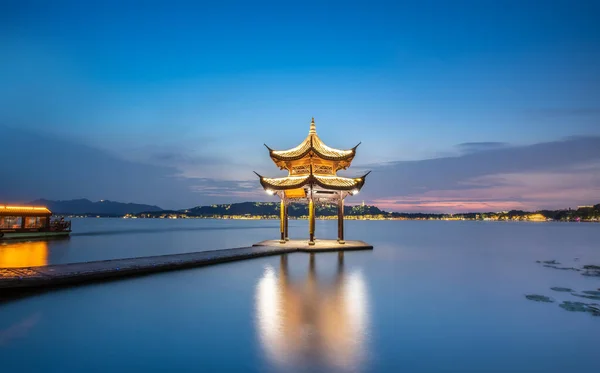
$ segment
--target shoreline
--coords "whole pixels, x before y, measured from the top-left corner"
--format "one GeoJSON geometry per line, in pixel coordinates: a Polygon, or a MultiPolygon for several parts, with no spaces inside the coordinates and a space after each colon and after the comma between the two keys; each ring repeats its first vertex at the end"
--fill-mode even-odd
{"type": "MultiPolygon", "coordinates": [[[[359,221],[464,221],[487,222],[494,222],[507,223],[511,222],[532,223],[600,223],[600,220],[583,220],[577,221],[571,220],[567,221],[563,220],[539,220],[517,219],[475,219],[453,218],[397,218],[359,217],[345,216],[344,221],[359,221]]],[[[108,218],[113,219],[137,219],[160,220],[184,220],[188,219],[219,220],[272,220],[276,221],[280,220],[279,216],[269,217],[248,217],[226,216],[204,216],[152,217],[130,217],[126,216],[100,215],[93,216],[57,214],[55,216],[73,219],[73,218],[80,219],[104,219],[108,218]]],[[[336,215],[331,217],[316,217],[316,220],[338,220],[336,215]]],[[[308,217],[289,217],[289,220],[308,220],[308,217]]]]}

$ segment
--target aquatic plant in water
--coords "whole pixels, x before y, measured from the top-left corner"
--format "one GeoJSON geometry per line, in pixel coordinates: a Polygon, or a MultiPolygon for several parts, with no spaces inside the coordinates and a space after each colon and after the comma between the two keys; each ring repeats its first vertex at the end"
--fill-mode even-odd
{"type": "Polygon", "coordinates": [[[555,301],[551,298],[546,296],[534,294],[529,294],[525,295],[525,297],[530,300],[538,302],[544,302],[551,303],[555,301]]]}
{"type": "Polygon", "coordinates": [[[543,261],[537,260],[536,263],[542,264],[544,267],[557,269],[562,270],[570,270],[580,272],[585,276],[596,277],[600,277],[600,265],[585,265],[581,268],[569,267],[561,267],[559,266],[561,263],[555,260],[549,260],[543,261]]]}
{"type": "Polygon", "coordinates": [[[595,316],[600,316],[600,308],[596,305],[588,304],[580,302],[575,302],[565,301],[558,306],[568,311],[575,312],[587,312],[595,316]]]}
{"type": "Polygon", "coordinates": [[[556,265],[561,264],[555,260],[551,260],[543,261],[538,260],[538,261],[535,262],[538,263],[553,265],[556,265]]]}
{"type": "Polygon", "coordinates": [[[584,269],[584,273],[581,274],[585,276],[596,277],[600,277],[600,266],[596,265],[584,265],[583,268],[584,269]]]}
{"type": "Polygon", "coordinates": [[[554,291],[561,292],[572,292],[575,290],[569,289],[571,288],[559,287],[551,287],[550,289],[554,291]]]}
{"type": "MultiPolygon", "coordinates": [[[[598,295],[581,294],[573,293],[571,294],[574,296],[595,300],[600,300],[600,292],[591,292],[594,293],[598,293],[598,295]]],[[[584,292],[582,293],[587,293],[585,292],[584,292]]]]}

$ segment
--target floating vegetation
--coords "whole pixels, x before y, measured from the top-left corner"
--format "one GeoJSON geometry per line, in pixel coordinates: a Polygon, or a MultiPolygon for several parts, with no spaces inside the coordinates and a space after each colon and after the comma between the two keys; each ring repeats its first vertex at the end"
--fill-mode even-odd
{"type": "Polygon", "coordinates": [[[587,312],[595,316],[600,316],[600,308],[594,305],[584,303],[580,302],[575,302],[565,301],[558,306],[568,311],[575,312],[587,312]]]}
{"type": "Polygon", "coordinates": [[[596,265],[584,265],[583,267],[584,271],[581,275],[595,277],[600,277],[600,266],[596,265]]]}
{"type": "Polygon", "coordinates": [[[534,294],[525,295],[526,298],[533,301],[540,302],[542,302],[551,303],[555,301],[551,298],[546,296],[534,294]]]}
{"type": "Polygon", "coordinates": [[[575,296],[588,299],[596,300],[600,300],[600,295],[596,295],[580,294],[572,293],[573,296],[575,296]]]}
{"type": "Polygon", "coordinates": [[[571,267],[557,267],[559,266],[545,264],[544,267],[553,268],[561,270],[567,270],[580,271],[582,270],[577,268],[571,267]]]}
{"type": "Polygon", "coordinates": [[[557,269],[562,270],[569,270],[578,272],[582,272],[582,275],[586,276],[595,277],[600,277],[600,265],[583,265],[582,268],[568,267],[563,267],[559,266],[561,263],[554,260],[549,260],[543,261],[537,260],[536,263],[542,264],[544,267],[557,269]]]}
{"type": "Polygon", "coordinates": [[[548,264],[552,265],[556,265],[561,264],[555,260],[541,261],[537,260],[539,261],[536,261],[536,263],[548,264]]]}
{"type": "Polygon", "coordinates": [[[572,292],[575,290],[569,289],[571,288],[559,287],[551,287],[550,289],[554,291],[561,292],[572,292]]]}
{"type": "MultiPolygon", "coordinates": [[[[535,262],[541,264],[545,267],[564,270],[570,270],[580,272],[585,276],[600,277],[600,265],[584,265],[579,268],[571,267],[561,267],[559,262],[555,260],[549,260],[541,261],[539,260],[535,262]]],[[[572,312],[585,312],[595,316],[600,316],[600,304],[596,303],[587,303],[572,301],[564,301],[558,306],[566,310],[572,312]]],[[[570,288],[556,286],[550,288],[552,291],[568,293],[576,297],[600,301],[600,287],[596,290],[589,290],[578,292],[570,288]]],[[[554,299],[543,295],[533,294],[528,294],[524,296],[529,300],[547,303],[553,303],[554,299]]],[[[575,259],[578,261],[579,257],[575,259]]]]}

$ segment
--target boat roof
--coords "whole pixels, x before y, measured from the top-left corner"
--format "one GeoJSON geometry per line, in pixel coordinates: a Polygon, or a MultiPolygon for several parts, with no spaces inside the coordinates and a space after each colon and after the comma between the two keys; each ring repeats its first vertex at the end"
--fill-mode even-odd
{"type": "Polygon", "coordinates": [[[0,205],[0,216],[48,216],[52,214],[52,213],[48,208],[44,207],[21,206],[0,205]]]}

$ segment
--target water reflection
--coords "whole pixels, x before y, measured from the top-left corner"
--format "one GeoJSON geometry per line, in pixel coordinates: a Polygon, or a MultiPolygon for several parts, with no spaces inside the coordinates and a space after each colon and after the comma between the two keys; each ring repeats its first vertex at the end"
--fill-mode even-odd
{"type": "Polygon", "coordinates": [[[269,361],[276,364],[291,367],[306,364],[325,365],[342,369],[350,368],[357,369],[365,357],[367,344],[365,339],[368,333],[368,296],[364,280],[360,271],[347,273],[344,268],[344,254],[340,252],[333,277],[326,271],[317,272],[314,254],[310,255],[307,277],[294,280],[288,270],[287,256],[281,256],[278,273],[272,266],[267,267],[256,288],[256,320],[260,341],[269,361]]]}
{"type": "Polygon", "coordinates": [[[36,266],[40,266],[47,265],[48,261],[48,243],[45,241],[38,241],[34,242],[19,242],[4,244],[0,244],[0,268],[10,268],[36,266]]]}
{"type": "Polygon", "coordinates": [[[41,313],[37,312],[27,317],[12,325],[5,329],[0,329],[0,347],[5,346],[11,343],[14,339],[25,337],[29,332],[32,329],[37,325],[41,317],[41,313]]]}

